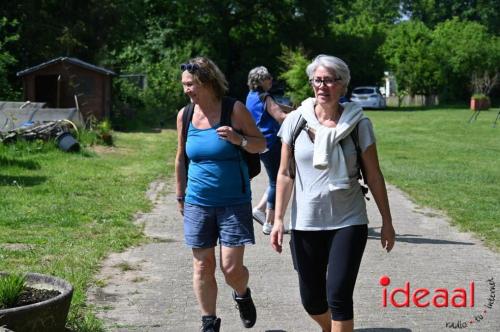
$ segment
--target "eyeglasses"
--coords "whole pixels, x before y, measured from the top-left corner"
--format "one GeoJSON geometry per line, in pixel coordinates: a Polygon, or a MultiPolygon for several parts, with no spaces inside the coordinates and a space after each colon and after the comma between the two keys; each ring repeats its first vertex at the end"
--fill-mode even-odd
{"type": "Polygon", "coordinates": [[[189,73],[193,73],[201,68],[199,66],[198,64],[186,63],[184,63],[180,65],[180,69],[183,71],[188,71],[189,73]]]}
{"type": "Polygon", "coordinates": [[[336,83],[338,82],[342,80],[343,79],[339,77],[337,78],[333,78],[328,77],[321,79],[322,78],[318,78],[310,79],[309,81],[311,85],[318,88],[323,84],[328,87],[331,87],[340,83],[336,83]]]}

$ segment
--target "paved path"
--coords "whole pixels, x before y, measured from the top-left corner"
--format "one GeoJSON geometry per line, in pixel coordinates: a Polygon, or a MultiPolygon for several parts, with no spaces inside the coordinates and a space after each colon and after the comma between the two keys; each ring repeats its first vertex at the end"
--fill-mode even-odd
{"type": "MultiPolygon", "coordinates": [[[[401,191],[389,186],[389,194],[398,241],[392,253],[387,254],[381,249],[379,241],[380,220],[372,199],[367,203],[370,219],[369,238],[355,292],[355,331],[388,331],[395,332],[418,331],[500,331],[500,301],[498,293],[491,309],[485,307],[494,293],[487,279],[493,278],[497,290],[500,279],[500,255],[485,248],[479,240],[450,226],[445,217],[434,211],[417,207],[401,191]],[[432,305],[420,309],[410,301],[410,307],[396,308],[389,301],[386,307],[382,306],[383,287],[378,282],[382,275],[390,276],[391,283],[386,288],[389,295],[395,287],[404,287],[406,280],[410,285],[410,293],[417,288],[428,288],[432,293],[421,301],[432,299],[436,288],[448,288],[450,300],[448,308],[437,308],[432,305]],[[465,288],[468,304],[471,299],[469,281],[474,281],[474,307],[456,308],[450,306],[454,288],[465,288]],[[451,323],[457,328],[445,327],[451,323]]],[[[103,287],[89,289],[89,302],[96,305],[98,314],[110,331],[143,331],[147,332],[174,331],[199,331],[200,319],[196,302],[191,287],[191,252],[183,245],[182,222],[177,212],[172,185],[155,182],[148,194],[155,204],[153,211],[138,216],[137,222],[144,226],[144,233],[151,238],[150,243],[109,256],[96,278],[103,287]]],[[[280,256],[272,251],[268,243],[268,238],[261,233],[259,225],[255,223],[257,244],[247,248],[246,262],[251,274],[250,284],[258,312],[258,319],[253,331],[280,332],[319,331],[301,307],[296,275],[293,270],[288,246],[280,256]]],[[[231,298],[231,290],[224,284],[222,274],[217,270],[217,278],[219,285],[218,314],[222,319],[222,332],[244,331],[231,298]]],[[[254,201],[258,200],[265,187],[265,177],[260,175],[253,182],[254,201]]],[[[404,295],[400,294],[395,297],[398,303],[404,302],[404,295]]]]}

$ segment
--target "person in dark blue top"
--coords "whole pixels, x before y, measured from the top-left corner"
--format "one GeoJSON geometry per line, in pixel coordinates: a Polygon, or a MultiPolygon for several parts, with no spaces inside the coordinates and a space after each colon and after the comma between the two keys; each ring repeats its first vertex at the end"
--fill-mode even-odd
{"type": "Polygon", "coordinates": [[[201,309],[202,319],[202,331],[211,332],[219,331],[221,322],[216,313],[217,283],[215,277],[216,260],[215,249],[218,239],[220,246],[220,266],[226,282],[233,290],[233,297],[236,302],[244,327],[249,328],[255,324],[256,312],[248,285],[249,273],[243,262],[245,245],[255,243],[251,209],[251,195],[247,165],[242,159],[240,148],[252,153],[262,152],[265,148],[265,140],[255,124],[249,112],[241,102],[235,101],[231,115],[231,126],[220,126],[222,106],[227,104],[228,97],[223,97],[227,90],[227,82],[224,75],[212,61],[204,57],[197,57],[181,65],[183,90],[194,106],[192,119],[187,130],[187,138],[185,142],[183,137],[183,115],[188,106],[180,110],[177,117],[178,145],[175,164],[176,178],[176,191],[179,210],[184,218],[184,234],[186,244],[193,249],[193,288],[201,309]],[[241,177],[243,181],[233,181],[241,177]]]}
{"type": "Polygon", "coordinates": [[[247,96],[246,102],[246,106],[250,111],[259,129],[266,139],[266,151],[260,154],[261,160],[265,167],[269,180],[269,185],[263,197],[258,205],[252,211],[254,219],[263,225],[262,229],[264,234],[269,235],[271,231],[274,218],[274,211],[276,187],[276,180],[280,162],[281,146],[281,141],[277,136],[278,132],[287,112],[291,111],[292,107],[278,104],[273,98],[269,92],[272,86],[272,76],[264,65],[252,69],[249,73],[247,83],[250,90],[247,96]]]}

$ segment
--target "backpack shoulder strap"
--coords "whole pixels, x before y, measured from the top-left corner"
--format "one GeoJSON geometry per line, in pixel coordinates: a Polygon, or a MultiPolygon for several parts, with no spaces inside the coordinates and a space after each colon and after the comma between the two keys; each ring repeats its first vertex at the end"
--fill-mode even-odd
{"type": "Polygon", "coordinates": [[[265,103],[265,101],[267,97],[271,97],[272,99],[272,95],[268,92],[262,92],[260,93],[259,94],[259,98],[261,102],[265,103]]]}
{"type": "Polygon", "coordinates": [[[296,139],[297,139],[300,133],[305,127],[307,123],[307,122],[304,117],[303,118],[301,114],[292,133],[292,140],[291,144],[292,152],[293,154],[296,139]]]}
{"type": "Polygon", "coordinates": [[[235,104],[237,100],[235,98],[227,97],[223,97],[222,102],[221,100],[222,105],[221,114],[220,125],[223,126],[231,126],[231,116],[233,111],[234,105],[235,104]]]}
{"type": "Polygon", "coordinates": [[[186,178],[187,176],[188,169],[189,165],[189,160],[186,151],[186,145],[189,126],[190,123],[193,117],[194,111],[194,106],[196,106],[192,103],[190,103],[184,107],[184,109],[182,117],[182,136],[184,148],[185,165],[186,171],[186,178]]]}
{"type": "Polygon", "coordinates": [[[362,179],[363,178],[366,184],[366,179],[364,179],[362,172],[363,167],[361,155],[362,153],[359,143],[359,134],[358,130],[359,122],[358,122],[353,130],[351,131],[350,136],[354,144],[356,152],[357,157],[358,175],[358,179],[362,179]]]}
{"type": "Polygon", "coordinates": [[[269,97],[274,100],[273,96],[268,92],[262,92],[260,93],[259,94],[259,99],[262,103],[264,106],[264,111],[267,112],[267,104],[266,99],[269,97]]]}
{"type": "Polygon", "coordinates": [[[364,168],[362,158],[361,156],[362,152],[359,143],[359,122],[358,122],[353,130],[351,131],[350,136],[355,146],[357,158],[358,172],[358,179],[363,179],[363,181],[365,185],[360,187],[366,199],[369,200],[369,197],[367,196],[368,190],[367,184],[366,177],[364,174],[364,168]]]}
{"type": "Polygon", "coordinates": [[[194,110],[194,106],[196,106],[192,103],[187,104],[184,108],[182,119],[182,136],[184,141],[184,145],[186,143],[188,128],[193,116],[194,110]]]}
{"type": "MultiPolygon", "coordinates": [[[[231,122],[231,117],[235,104],[237,100],[231,97],[223,97],[222,102],[221,100],[222,105],[221,114],[220,126],[231,126],[232,120],[231,122]]],[[[243,172],[241,165],[239,169],[240,173],[242,193],[246,193],[246,189],[245,184],[243,172]]],[[[237,153],[240,161],[243,159],[242,154],[242,150],[237,146],[237,153]]]]}
{"type": "Polygon", "coordinates": [[[303,116],[299,114],[299,118],[293,130],[292,134],[292,138],[290,146],[291,152],[289,164],[289,172],[290,178],[295,179],[296,174],[295,149],[295,142],[298,137],[303,129],[306,127],[307,122],[303,116]]]}
{"type": "Polygon", "coordinates": [[[361,149],[359,145],[359,136],[358,131],[359,122],[351,132],[350,134],[351,138],[352,139],[355,146],[356,152],[359,160],[361,153],[361,149]]]}

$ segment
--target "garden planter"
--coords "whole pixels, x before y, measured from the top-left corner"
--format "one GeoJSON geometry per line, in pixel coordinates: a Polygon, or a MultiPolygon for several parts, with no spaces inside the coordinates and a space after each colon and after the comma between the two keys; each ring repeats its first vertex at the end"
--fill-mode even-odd
{"type": "Polygon", "coordinates": [[[107,133],[104,133],[100,135],[100,137],[102,141],[105,145],[112,146],[113,144],[113,136],[111,134],[107,133]]]}
{"type": "MultiPolygon", "coordinates": [[[[51,276],[33,273],[26,274],[26,283],[30,288],[53,290],[60,292],[57,296],[44,301],[28,305],[6,309],[0,309],[0,326],[16,332],[64,332],[67,317],[73,293],[73,287],[67,282],[61,279],[51,276]]],[[[5,273],[0,272],[0,275],[5,275],[5,273]]]]}
{"type": "Polygon", "coordinates": [[[481,110],[485,110],[489,109],[490,106],[490,102],[488,98],[480,98],[482,99],[471,98],[470,103],[470,109],[474,111],[481,110]]]}

